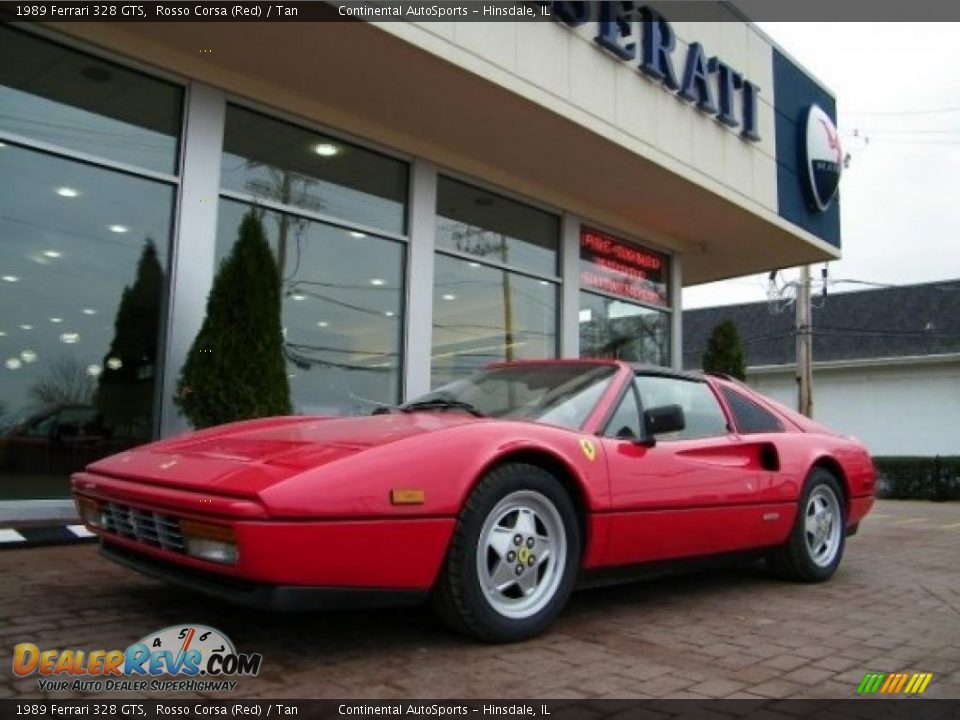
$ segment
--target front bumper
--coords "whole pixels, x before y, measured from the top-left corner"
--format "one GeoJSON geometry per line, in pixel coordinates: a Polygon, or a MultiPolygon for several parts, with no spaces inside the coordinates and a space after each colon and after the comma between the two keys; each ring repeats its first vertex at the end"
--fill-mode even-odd
{"type": "Polygon", "coordinates": [[[183,569],[187,574],[270,587],[288,587],[428,591],[435,582],[456,522],[455,517],[415,516],[343,517],[307,519],[271,518],[264,507],[252,501],[165,488],[116,479],[83,475],[74,477],[74,495],[79,503],[91,501],[111,506],[111,520],[105,527],[90,527],[110,547],[120,549],[147,564],[160,564],[183,569]],[[187,554],[183,535],[186,522],[221,525],[232,533],[237,549],[236,562],[218,563],[187,554]]]}
{"type": "Polygon", "coordinates": [[[355,608],[410,606],[424,602],[429,594],[427,590],[291,586],[252,582],[201,571],[128,550],[110,542],[102,542],[100,550],[101,555],[117,563],[151,577],[241,606],[278,611],[307,611],[355,608]]]}

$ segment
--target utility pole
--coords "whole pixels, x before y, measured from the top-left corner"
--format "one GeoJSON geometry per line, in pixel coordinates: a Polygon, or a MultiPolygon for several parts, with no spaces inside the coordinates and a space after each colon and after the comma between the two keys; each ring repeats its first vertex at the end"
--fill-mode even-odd
{"type": "Polygon", "coordinates": [[[812,323],[811,300],[811,281],[809,265],[802,265],[800,273],[800,278],[797,286],[796,305],[796,353],[797,363],[796,376],[798,387],[798,411],[808,417],[813,418],[812,357],[812,323]]]}

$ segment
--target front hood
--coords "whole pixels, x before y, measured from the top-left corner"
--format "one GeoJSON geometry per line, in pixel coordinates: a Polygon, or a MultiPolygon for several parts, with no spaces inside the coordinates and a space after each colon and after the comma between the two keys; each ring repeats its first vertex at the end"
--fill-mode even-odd
{"type": "Polygon", "coordinates": [[[271,418],[237,423],[188,434],[146,445],[93,463],[88,469],[91,473],[183,489],[253,498],[267,488],[300,472],[330,464],[369,449],[399,442],[408,438],[482,420],[457,412],[417,412],[341,418],[297,417],[271,418]]]}

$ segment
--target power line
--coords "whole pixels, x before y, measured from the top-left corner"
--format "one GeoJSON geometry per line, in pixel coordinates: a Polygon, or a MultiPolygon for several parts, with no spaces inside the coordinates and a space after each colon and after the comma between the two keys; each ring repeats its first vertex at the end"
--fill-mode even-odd
{"type": "Polygon", "coordinates": [[[861,128],[857,127],[850,131],[843,131],[843,134],[853,137],[883,135],[910,135],[914,134],[923,135],[953,135],[960,134],[960,128],[940,129],[890,129],[868,128],[861,128]]]}
{"type": "Polygon", "coordinates": [[[921,110],[903,111],[870,111],[843,113],[847,116],[864,117],[894,117],[944,114],[960,112],[960,106],[953,106],[949,107],[925,109],[921,110]]]}

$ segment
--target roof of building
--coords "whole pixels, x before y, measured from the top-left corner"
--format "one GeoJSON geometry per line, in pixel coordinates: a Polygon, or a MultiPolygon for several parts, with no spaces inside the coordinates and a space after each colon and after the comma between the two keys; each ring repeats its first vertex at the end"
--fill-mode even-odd
{"type": "MultiPolygon", "coordinates": [[[[813,357],[815,362],[889,358],[960,353],[960,280],[953,280],[831,294],[824,300],[818,296],[813,299],[813,357]]],[[[747,366],[762,366],[795,363],[795,312],[792,305],[775,314],[767,302],[688,310],[683,313],[683,367],[701,368],[701,358],[714,327],[728,318],[736,323],[744,346],[747,366]]]]}

